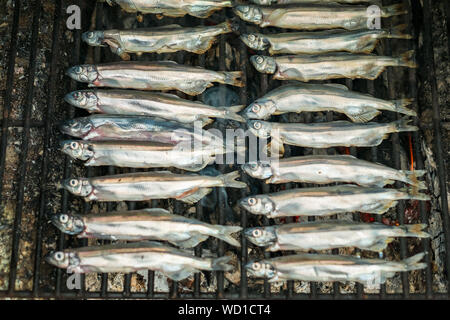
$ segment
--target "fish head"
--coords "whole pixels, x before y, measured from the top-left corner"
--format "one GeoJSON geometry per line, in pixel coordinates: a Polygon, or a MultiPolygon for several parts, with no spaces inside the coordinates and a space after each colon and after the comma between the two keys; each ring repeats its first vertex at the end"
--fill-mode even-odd
{"type": "Polygon", "coordinates": [[[84,32],[82,35],[82,40],[91,46],[105,46],[103,45],[104,37],[104,32],[102,31],[87,31],[89,32],[84,32]]]}
{"type": "Polygon", "coordinates": [[[245,117],[249,119],[259,119],[266,120],[276,111],[276,107],[275,102],[269,99],[258,99],[247,107],[244,112],[245,117]]]}
{"type": "Polygon", "coordinates": [[[84,161],[90,160],[94,155],[93,149],[91,144],[87,142],[82,141],[70,140],[65,140],[60,143],[61,151],[66,154],[75,159],[81,160],[84,161]]]}
{"type": "Polygon", "coordinates": [[[88,116],[84,118],[77,118],[65,121],[64,122],[60,124],[60,130],[64,133],[75,137],[79,137],[81,138],[85,136],[92,130],[94,126],[93,125],[88,116]]]}
{"type": "Polygon", "coordinates": [[[269,43],[267,39],[262,35],[257,33],[252,33],[250,34],[244,34],[240,36],[241,40],[250,48],[256,50],[264,50],[268,48],[269,47],[269,43]]]}
{"type": "Polygon", "coordinates": [[[79,234],[84,231],[85,227],[84,223],[81,217],[77,215],[72,215],[64,213],[60,213],[52,216],[51,221],[59,230],[66,234],[73,235],[75,235],[79,234]]]}
{"type": "Polygon", "coordinates": [[[48,254],[45,258],[46,262],[60,268],[68,268],[70,264],[70,257],[69,253],[61,251],[55,251],[57,252],[52,252],[48,254]]]}
{"type": "Polygon", "coordinates": [[[275,242],[277,237],[275,231],[273,227],[257,227],[253,228],[249,228],[244,231],[244,233],[247,239],[254,244],[258,246],[267,246],[275,242]]]}
{"type": "Polygon", "coordinates": [[[273,57],[258,55],[254,55],[250,57],[250,61],[256,70],[262,73],[272,74],[276,72],[276,62],[274,58],[273,57]]]}
{"type": "Polygon", "coordinates": [[[89,196],[92,192],[93,191],[93,187],[87,178],[68,178],[70,179],[65,179],[60,182],[60,187],[72,193],[72,194],[80,196],[85,197],[89,196]]]}
{"type": "Polygon", "coordinates": [[[269,138],[271,135],[271,129],[270,122],[268,122],[257,120],[251,120],[247,123],[250,131],[255,135],[260,138],[269,138]]]}
{"type": "Polygon", "coordinates": [[[251,5],[237,5],[233,10],[239,17],[245,21],[257,24],[261,23],[263,19],[263,15],[262,11],[259,7],[251,5]]]}
{"type": "Polygon", "coordinates": [[[240,205],[248,211],[253,214],[258,215],[264,215],[268,216],[269,215],[274,211],[275,207],[275,206],[271,199],[270,199],[265,195],[255,195],[257,196],[252,196],[244,198],[245,199],[240,200],[240,205]]]}
{"type": "Polygon", "coordinates": [[[71,67],[66,71],[66,75],[75,80],[80,82],[91,83],[97,79],[98,78],[98,74],[97,67],[94,65],[89,64],[85,64],[83,65],[79,65],[71,67]]]}
{"type": "Polygon", "coordinates": [[[242,165],[242,169],[249,175],[254,178],[261,179],[266,179],[272,176],[272,169],[269,162],[265,161],[253,161],[255,162],[250,162],[242,165]]]}
{"type": "Polygon", "coordinates": [[[68,103],[76,107],[82,108],[87,110],[90,112],[99,112],[98,105],[98,98],[96,92],[93,90],[80,90],[78,91],[74,91],[69,93],[65,95],[64,100],[68,103]]]}
{"type": "Polygon", "coordinates": [[[276,276],[276,271],[274,267],[271,263],[269,263],[266,261],[256,261],[248,263],[245,267],[246,269],[248,274],[253,277],[262,278],[266,278],[270,279],[276,276]]]}

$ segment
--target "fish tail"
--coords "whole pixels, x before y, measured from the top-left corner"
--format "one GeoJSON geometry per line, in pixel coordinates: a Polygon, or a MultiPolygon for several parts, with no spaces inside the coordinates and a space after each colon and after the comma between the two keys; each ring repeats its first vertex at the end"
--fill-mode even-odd
{"type": "Polygon", "coordinates": [[[402,66],[412,68],[417,68],[417,65],[414,58],[414,50],[409,50],[401,55],[401,56],[397,58],[397,66],[402,66]]]}
{"type": "Polygon", "coordinates": [[[246,183],[239,181],[234,180],[240,177],[240,175],[239,171],[233,171],[233,172],[222,175],[221,176],[222,182],[222,186],[226,187],[241,188],[245,188],[247,187],[246,183]]]}
{"type": "Polygon", "coordinates": [[[403,182],[413,185],[418,187],[419,190],[422,190],[427,189],[427,184],[423,181],[419,181],[418,178],[423,176],[426,172],[425,170],[419,170],[409,171],[404,170],[400,171],[402,172],[405,178],[403,182]]]}
{"type": "Polygon", "coordinates": [[[407,117],[403,117],[403,118],[392,123],[394,126],[392,133],[393,132],[398,132],[413,131],[417,131],[420,129],[416,126],[408,124],[413,120],[407,117]]]}
{"type": "Polygon", "coordinates": [[[382,8],[382,17],[389,17],[394,16],[407,14],[408,12],[406,7],[403,3],[399,3],[399,4],[390,5],[382,8]]]}
{"type": "Polygon", "coordinates": [[[401,188],[400,191],[403,192],[407,193],[408,197],[406,198],[410,199],[415,200],[427,201],[431,200],[430,196],[424,193],[420,193],[419,190],[420,189],[416,186],[413,186],[409,187],[401,188]]]}
{"type": "Polygon", "coordinates": [[[404,225],[404,232],[405,230],[404,236],[422,238],[429,238],[430,236],[431,235],[423,231],[427,226],[427,224],[413,224],[409,225],[404,225]]]}
{"type": "Polygon", "coordinates": [[[426,263],[420,263],[421,259],[422,260],[426,253],[424,252],[422,252],[404,260],[403,259],[403,263],[405,267],[405,271],[409,271],[422,269],[426,268],[426,263]]]}
{"type": "Polygon", "coordinates": [[[224,107],[223,109],[225,112],[224,118],[234,120],[240,122],[246,122],[246,120],[240,115],[236,113],[239,112],[246,107],[244,106],[246,105],[235,105],[237,106],[224,107]]]}
{"type": "Polygon", "coordinates": [[[220,72],[223,77],[221,83],[230,85],[235,86],[242,87],[245,85],[244,84],[240,78],[242,77],[243,73],[240,71],[235,71],[231,72],[223,71],[224,72],[220,72]]]}
{"type": "Polygon", "coordinates": [[[215,234],[214,236],[227,243],[234,246],[239,247],[241,246],[239,241],[238,241],[231,236],[231,234],[239,232],[243,229],[239,226],[223,226],[218,225],[216,226],[218,233],[219,234],[215,234]]]}
{"type": "Polygon", "coordinates": [[[216,258],[212,260],[212,267],[211,265],[212,270],[221,271],[229,271],[233,269],[233,266],[227,264],[231,259],[231,257],[229,256],[224,256],[222,257],[216,258]]]}
{"type": "Polygon", "coordinates": [[[413,39],[412,35],[411,35],[407,33],[406,32],[408,25],[406,24],[400,24],[389,29],[388,33],[387,38],[409,39],[413,39]]]}
{"type": "Polygon", "coordinates": [[[395,107],[395,111],[399,113],[411,116],[417,116],[417,115],[416,111],[409,108],[406,108],[406,106],[411,105],[414,101],[414,99],[410,98],[406,98],[402,99],[394,100],[392,102],[394,103],[395,107]]]}

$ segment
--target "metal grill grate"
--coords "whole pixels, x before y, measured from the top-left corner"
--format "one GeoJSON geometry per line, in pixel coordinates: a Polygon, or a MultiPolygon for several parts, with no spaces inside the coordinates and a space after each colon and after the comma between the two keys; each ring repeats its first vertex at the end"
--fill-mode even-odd
{"type": "MultiPolygon", "coordinates": [[[[426,258],[427,268],[423,271],[425,282],[424,293],[409,293],[408,272],[401,275],[402,293],[389,294],[384,284],[377,295],[366,293],[361,285],[356,285],[353,294],[340,293],[340,284],[334,283],[332,293],[322,293],[317,283],[310,283],[309,293],[295,293],[294,281],[289,281],[286,290],[271,294],[271,286],[266,280],[261,287],[249,287],[244,267],[248,260],[248,243],[242,236],[239,258],[241,268],[240,285],[225,289],[223,272],[216,272],[217,291],[213,293],[202,292],[200,274],[195,275],[192,293],[180,293],[178,284],[173,282],[168,293],[154,292],[155,272],[148,271],[147,292],[131,292],[131,274],[124,277],[123,292],[108,291],[108,274],[102,274],[100,291],[86,291],[83,275],[80,290],[66,290],[63,270],[48,267],[43,260],[44,245],[53,242],[55,249],[62,249],[75,243],[62,234],[52,237],[54,230],[47,222],[47,214],[52,196],[49,176],[52,163],[52,152],[57,140],[53,138],[58,120],[62,118],[73,118],[79,111],[62,103],[62,93],[78,89],[78,84],[63,77],[65,66],[83,63],[87,48],[81,42],[81,30],[73,30],[73,42],[68,45],[62,40],[65,29],[65,8],[71,4],[80,5],[83,13],[83,31],[88,30],[90,13],[95,9],[95,27],[100,30],[111,24],[117,9],[98,2],[94,7],[84,7],[81,1],[55,0],[51,44],[47,69],[49,75],[45,86],[47,102],[36,107],[44,111],[44,119],[34,119],[32,115],[38,52],[40,27],[45,0],[34,0],[31,28],[28,32],[31,37],[23,115],[20,119],[11,116],[13,102],[14,76],[19,39],[19,26],[23,1],[15,0],[9,48],[6,63],[6,84],[3,102],[3,117],[1,123],[0,180],[1,210],[5,212],[4,186],[9,128],[21,128],[21,149],[14,187],[16,200],[12,230],[10,263],[8,273],[2,274],[8,285],[0,291],[0,297],[15,297],[30,298],[34,297],[79,298],[212,298],[331,299],[377,299],[381,298],[398,299],[449,298],[450,288],[445,292],[433,292],[433,279],[430,254],[426,258]],[[24,198],[29,180],[28,174],[34,170],[40,170],[39,195],[32,208],[35,214],[33,252],[32,287],[26,290],[16,289],[17,272],[20,256],[20,245],[22,234],[22,219],[25,209],[24,198]],[[35,129],[43,136],[41,161],[31,167],[27,161],[30,142],[31,129],[35,129]],[[63,111],[65,116],[54,116],[63,111]],[[61,83],[66,87],[61,90],[61,83]]],[[[450,277],[450,233],[444,163],[440,131],[439,106],[434,64],[431,17],[431,0],[424,0],[422,8],[418,0],[406,1],[410,9],[409,22],[417,35],[423,26],[423,50],[420,54],[423,62],[418,70],[411,69],[408,73],[408,92],[403,92],[405,96],[417,97],[417,72],[428,75],[432,92],[433,123],[435,134],[435,150],[439,181],[446,256],[446,277],[450,277]]],[[[248,84],[238,90],[242,105],[250,102],[250,92],[254,89],[253,82],[259,83],[257,90],[258,98],[279,84],[266,75],[253,73],[248,62],[246,46],[240,41],[236,43],[240,58],[234,67],[244,73],[243,81],[248,84]]],[[[381,79],[374,81],[344,81],[349,88],[356,87],[378,97],[394,99],[399,95],[394,86],[394,69],[387,69],[387,93],[381,79]]],[[[393,134],[390,140],[394,166],[400,169],[400,150],[405,141],[403,135],[393,134]]],[[[420,147],[421,139],[420,133],[414,132],[411,137],[417,171],[424,168],[424,162],[420,147]]],[[[218,41],[219,58],[217,62],[218,70],[226,70],[226,36],[222,35],[218,41]]],[[[57,178],[66,178],[79,171],[66,156],[57,178]]],[[[64,213],[69,211],[76,199],[63,190],[60,197],[59,209],[64,213]]],[[[118,60],[105,49],[94,48],[94,62],[118,60]]],[[[111,168],[87,169],[88,176],[126,172],[126,169],[111,168]]],[[[216,190],[219,199],[218,214],[218,223],[223,223],[225,218],[223,193],[216,190]]],[[[204,20],[188,17],[175,20],[183,26],[205,24],[204,20]]],[[[245,210],[237,209],[242,228],[252,225],[250,216],[245,210]]],[[[168,18],[160,21],[146,18],[138,27],[168,24],[168,18]]],[[[405,202],[401,201],[397,208],[397,218],[400,224],[404,223],[405,202]]],[[[428,211],[425,203],[420,203],[420,221],[428,224],[428,211]]],[[[400,240],[400,259],[409,256],[406,238],[400,240]]],[[[235,203],[238,198],[246,196],[246,190],[228,194],[229,201],[235,203]]],[[[176,60],[181,63],[192,60],[192,54],[176,53],[176,60]]],[[[144,60],[164,60],[166,55],[150,54],[137,59],[144,60]]],[[[197,204],[195,216],[201,220],[206,209],[197,204]]],[[[379,153],[378,148],[371,148],[369,160],[376,161],[379,153]]],[[[222,21],[232,13],[227,10],[213,16],[222,21]]],[[[422,244],[423,249],[430,252],[430,239],[423,239],[422,244]]],[[[390,55],[392,51],[388,41],[384,43],[384,55],[390,55]]],[[[217,254],[224,255],[226,246],[220,240],[217,254]]],[[[205,53],[198,58],[198,65],[205,66],[207,57],[205,53]]],[[[293,155],[301,154],[302,150],[288,147],[287,153],[293,155]]],[[[166,206],[167,201],[152,201],[153,206],[166,206]]],[[[303,116],[305,123],[314,121],[309,113],[303,116]]],[[[416,41],[410,41],[410,49],[419,50],[416,41]]],[[[84,212],[90,211],[90,205],[86,203],[80,206],[84,212]]],[[[262,192],[270,192],[270,186],[261,184],[262,192]]],[[[183,210],[180,203],[175,203],[175,213],[183,210]]],[[[107,203],[106,210],[114,210],[115,204],[107,203]]],[[[247,26],[241,20],[240,29],[243,34],[247,26]]],[[[351,147],[350,153],[356,155],[360,150],[351,147]]],[[[135,208],[136,203],[127,203],[129,210],[135,208]]],[[[202,248],[196,247],[195,253],[200,256],[202,248]]],[[[289,117],[282,116],[279,121],[290,121],[289,117]]],[[[327,113],[327,120],[333,120],[333,114],[327,113]]],[[[75,245],[86,245],[88,241],[81,241],[75,245]]],[[[414,109],[419,111],[420,107],[415,101],[414,109]]],[[[223,172],[224,166],[218,165],[217,169],[223,172]]],[[[263,223],[269,224],[268,218],[263,223]]],[[[295,187],[291,184],[285,188],[295,187]]],[[[360,219],[355,213],[354,218],[360,219]]]]}

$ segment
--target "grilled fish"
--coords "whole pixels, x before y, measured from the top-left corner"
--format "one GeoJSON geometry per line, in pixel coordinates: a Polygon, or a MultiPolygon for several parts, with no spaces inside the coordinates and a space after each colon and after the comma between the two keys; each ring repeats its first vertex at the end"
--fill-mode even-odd
{"type": "Polygon", "coordinates": [[[228,21],[215,26],[203,26],[184,28],[178,25],[173,25],[149,29],[123,30],[90,31],[83,34],[82,39],[91,46],[109,46],[112,52],[118,55],[125,60],[130,60],[129,53],[152,53],[150,52],[163,53],[174,52],[183,50],[198,54],[202,54],[209,50],[215,41],[215,38],[219,35],[232,32],[232,26],[228,21]]]}
{"type": "Polygon", "coordinates": [[[167,241],[179,247],[188,248],[194,247],[205,240],[210,236],[218,238],[234,246],[240,247],[240,243],[230,235],[239,232],[243,229],[238,226],[225,226],[208,224],[195,219],[190,219],[179,215],[171,214],[168,210],[156,208],[138,210],[101,213],[86,215],[70,215],[65,213],[54,215],[52,219],[53,224],[66,234],[75,235],[79,238],[93,238],[111,240],[156,240],[167,241]]]}
{"type": "Polygon", "coordinates": [[[250,60],[255,69],[261,73],[274,74],[273,79],[284,80],[297,80],[305,82],[312,80],[326,80],[343,78],[358,79],[356,78],[375,80],[388,66],[399,66],[403,67],[416,68],[417,66],[413,59],[414,51],[411,50],[398,57],[379,56],[371,54],[361,55],[362,54],[337,53],[318,55],[293,55],[272,57],[257,55],[252,56],[250,60]]]}
{"type": "Polygon", "coordinates": [[[180,64],[173,61],[158,61],[154,62],[134,61],[122,61],[102,64],[92,65],[85,64],[72,67],[67,70],[66,74],[76,81],[88,83],[90,87],[104,87],[123,88],[147,90],[178,90],[190,95],[196,95],[200,94],[207,88],[212,86],[214,82],[236,86],[244,86],[240,79],[242,72],[238,71],[232,72],[207,70],[200,67],[189,66],[180,64]]]}
{"type": "Polygon", "coordinates": [[[232,270],[232,266],[228,264],[230,257],[226,256],[214,259],[196,257],[190,251],[175,248],[152,241],[144,242],[135,242],[123,244],[102,245],[85,247],[54,252],[50,253],[46,258],[47,262],[57,267],[66,269],[71,273],[89,273],[96,272],[100,273],[119,272],[127,273],[142,270],[150,270],[159,271],[163,273],[168,277],[176,281],[180,281],[201,270],[206,270],[211,271],[215,270],[226,271],[232,270]]]}
{"type": "Polygon", "coordinates": [[[313,254],[304,253],[300,254],[284,256],[271,259],[267,259],[257,262],[251,262],[246,265],[246,269],[250,276],[268,278],[270,282],[289,280],[320,281],[356,281],[368,287],[375,288],[381,284],[385,283],[387,279],[393,277],[396,272],[400,272],[423,269],[427,267],[425,263],[419,263],[426,253],[420,253],[413,256],[400,262],[388,261],[381,259],[364,259],[348,256],[335,255],[313,254]]]}
{"type": "Polygon", "coordinates": [[[267,247],[267,251],[294,250],[326,250],[335,248],[350,247],[356,247],[365,250],[376,251],[378,252],[384,250],[391,241],[396,237],[407,237],[428,238],[431,236],[422,230],[427,226],[424,224],[417,224],[397,226],[388,226],[381,223],[362,223],[350,221],[331,220],[327,221],[319,221],[285,224],[263,227],[249,228],[244,231],[245,236],[254,244],[258,246],[267,247]]]}
{"type": "Polygon", "coordinates": [[[284,154],[283,144],[305,147],[318,148],[326,148],[340,146],[352,147],[350,146],[365,147],[377,146],[393,132],[413,131],[417,131],[418,127],[409,125],[410,119],[405,118],[389,123],[379,123],[371,122],[364,124],[356,124],[346,121],[338,121],[306,124],[300,123],[280,123],[257,120],[248,121],[248,127],[255,135],[261,138],[273,138],[268,146],[269,151],[276,150],[281,154],[284,154]]]}
{"type": "Polygon", "coordinates": [[[342,30],[329,30],[317,32],[297,32],[273,34],[250,33],[241,35],[241,40],[250,48],[256,50],[264,50],[268,49],[270,55],[285,53],[286,54],[316,54],[340,51],[355,53],[369,53],[373,51],[380,39],[387,38],[411,39],[413,36],[403,33],[407,25],[400,25],[390,30],[375,29],[367,30],[346,31],[342,30]]]}
{"type": "Polygon", "coordinates": [[[199,171],[215,160],[215,149],[207,146],[200,145],[196,148],[182,143],[176,145],[151,142],[117,141],[85,141],[67,140],[61,142],[61,151],[73,158],[84,161],[84,166],[111,166],[141,168],[154,168],[158,167],[163,168],[173,167],[189,171],[199,171]]]}
{"type": "Polygon", "coordinates": [[[417,116],[416,112],[405,107],[412,103],[414,99],[404,99],[388,101],[376,98],[370,95],[348,90],[345,85],[337,84],[313,84],[300,83],[281,86],[261,97],[248,106],[245,111],[245,116],[250,119],[269,119],[271,115],[278,115],[290,112],[309,112],[332,111],[344,114],[354,122],[360,123],[369,121],[380,114],[380,110],[386,110],[400,113],[412,116],[417,116]]]}
{"type": "Polygon", "coordinates": [[[153,171],[151,172],[140,172],[88,178],[72,178],[63,180],[59,186],[78,196],[84,197],[85,201],[144,201],[154,199],[166,199],[173,198],[184,202],[188,204],[193,204],[197,202],[212,191],[212,187],[221,187],[246,188],[246,183],[234,180],[239,177],[239,172],[235,171],[230,173],[217,176],[204,176],[192,173],[188,174],[175,174],[168,171],[153,171]]]}
{"type": "Polygon", "coordinates": [[[425,170],[408,171],[398,170],[379,164],[359,159],[350,155],[312,155],[310,156],[303,156],[286,158],[269,161],[250,162],[242,166],[243,170],[252,177],[260,179],[267,179],[265,183],[273,183],[277,184],[284,183],[293,182],[317,184],[327,184],[336,182],[353,183],[363,186],[374,186],[381,187],[399,181],[418,187],[421,189],[426,189],[426,183],[417,179],[425,174],[425,170]]]}
{"type": "MultiPolygon", "coordinates": [[[[371,16],[367,6],[361,6],[330,4],[322,5],[315,4],[308,5],[295,5],[259,7],[255,5],[238,5],[233,10],[239,17],[245,21],[256,24],[263,28],[269,26],[281,28],[303,30],[335,29],[340,28],[350,30],[366,29],[370,26],[371,16]]],[[[393,16],[406,14],[408,12],[402,4],[393,5],[379,8],[379,16],[384,18],[393,16]]]]}
{"type": "Polygon", "coordinates": [[[181,17],[187,14],[199,18],[207,18],[214,12],[233,5],[231,0],[168,0],[160,1],[162,0],[106,0],[109,5],[118,5],[125,11],[129,13],[142,12],[140,13],[147,14],[151,13],[155,14],[159,14],[170,17],[181,17]]]}
{"type": "Polygon", "coordinates": [[[416,187],[398,189],[400,190],[375,187],[359,187],[352,185],[339,185],[337,186],[291,189],[274,193],[264,194],[248,197],[240,200],[240,205],[253,214],[260,215],[264,215],[270,218],[275,218],[289,216],[326,216],[334,214],[343,213],[362,212],[376,214],[383,214],[396,205],[398,200],[405,200],[410,199],[427,201],[431,199],[428,195],[418,192],[416,187]]]}
{"type": "Polygon", "coordinates": [[[65,97],[66,102],[77,107],[85,109],[92,113],[150,116],[172,120],[184,123],[192,123],[195,121],[202,121],[205,125],[214,121],[210,118],[219,118],[230,119],[242,122],[245,120],[236,113],[242,110],[245,106],[217,107],[210,106],[197,101],[192,101],[181,98],[173,94],[155,92],[113,89],[114,90],[91,89],[89,90],[81,90],[68,93],[65,97]]]}

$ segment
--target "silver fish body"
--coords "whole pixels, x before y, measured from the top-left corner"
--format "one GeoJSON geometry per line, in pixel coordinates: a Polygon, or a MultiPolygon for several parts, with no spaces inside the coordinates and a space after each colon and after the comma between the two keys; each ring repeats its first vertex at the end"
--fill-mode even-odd
{"type": "Polygon", "coordinates": [[[187,14],[199,18],[207,18],[214,12],[233,5],[230,0],[167,0],[162,1],[160,0],[106,0],[109,5],[118,5],[125,11],[131,13],[140,12],[144,14],[154,13],[155,14],[161,14],[170,17],[181,17],[187,14]]]}
{"type": "Polygon", "coordinates": [[[369,121],[378,115],[381,109],[413,116],[418,116],[415,111],[405,107],[414,101],[410,99],[393,100],[389,101],[376,98],[370,95],[348,90],[346,86],[339,84],[312,84],[300,83],[296,84],[283,85],[271,91],[248,106],[244,112],[246,117],[250,119],[260,119],[267,120],[272,115],[278,115],[291,112],[309,112],[332,111],[344,114],[354,122],[365,122],[369,121]]]}
{"type": "Polygon", "coordinates": [[[377,29],[367,30],[344,31],[342,30],[330,30],[315,32],[294,32],[274,34],[268,34],[254,33],[241,35],[242,41],[249,47],[255,50],[264,50],[268,49],[270,55],[279,54],[317,54],[342,51],[353,53],[369,53],[373,51],[380,39],[389,38],[411,39],[411,35],[405,34],[404,31],[407,25],[400,25],[390,30],[377,29]]]}
{"type": "Polygon", "coordinates": [[[368,3],[375,2],[372,0],[251,0],[249,1],[257,5],[261,5],[265,6],[276,5],[298,4],[309,4],[313,3],[322,4],[327,4],[331,3],[332,4],[339,3],[358,4],[368,2],[368,3]]]}
{"type": "MultiPolygon", "coordinates": [[[[367,29],[373,17],[369,11],[367,6],[355,6],[332,4],[322,4],[298,5],[275,6],[262,7],[254,5],[239,5],[234,8],[234,11],[242,20],[256,24],[263,28],[269,26],[281,28],[301,30],[342,29],[350,30],[367,29]]],[[[398,4],[381,8],[377,7],[377,17],[388,17],[407,13],[403,5],[398,4]]]]}
{"type": "Polygon", "coordinates": [[[123,61],[94,65],[80,65],[69,68],[66,73],[69,76],[74,80],[88,83],[90,87],[102,87],[123,88],[145,90],[178,90],[190,95],[196,95],[200,94],[207,88],[212,86],[214,82],[238,86],[244,86],[240,79],[242,72],[238,71],[232,72],[207,70],[200,67],[196,67],[179,64],[173,61],[158,61],[154,62],[132,61],[123,61]]]}
{"type": "Polygon", "coordinates": [[[127,273],[142,270],[150,270],[159,271],[175,281],[179,281],[188,277],[194,273],[204,270],[210,271],[215,270],[228,271],[232,269],[232,266],[226,263],[230,260],[230,256],[226,256],[218,258],[203,258],[194,256],[191,252],[164,245],[158,242],[148,241],[144,242],[137,242],[122,244],[92,246],[53,252],[46,257],[47,262],[60,268],[65,268],[68,272],[85,273],[100,272],[98,273],[121,272],[127,273]]]}
{"type": "Polygon", "coordinates": [[[102,46],[107,45],[111,48],[112,52],[118,54],[123,60],[130,60],[129,53],[167,53],[180,51],[182,50],[199,54],[203,53],[210,49],[216,38],[219,35],[228,33],[232,31],[232,27],[229,22],[225,22],[215,26],[203,26],[184,28],[178,25],[173,25],[149,29],[123,30],[90,31],[83,34],[83,40],[90,45],[97,46],[102,46]]]}
{"type": "Polygon", "coordinates": [[[111,240],[127,240],[131,241],[142,240],[154,240],[167,241],[179,247],[188,248],[194,247],[201,242],[206,240],[210,236],[218,238],[232,245],[239,247],[241,244],[230,235],[239,232],[242,228],[238,226],[229,226],[213,225],[179,215],[171,214],[168,210],[157,208],[139,210],[110,212],[87,215],[75,215],[61,214],[53,216],[52,221],[55,226],[59,228],[62,232],[77,236],[79,238],[91,238],[111,240]]]}
{"type": "Polygon", "coordinates": [[[84,166],[111,166],[141,168],[164,168],[173,167],[189,171],[198,171],[204,168],[215,159],[216,149],[212,147],[204,146],[200,144],[196,147],[192,147],[190,143],[186,144],[180,143],[175,145],[151,142],[119,141],[84,141],[69,140],[61,142],[61,151],[75,159],[84,161],[84,166]]]}
{"type": "Polygon", "coordinates": [[[362,212],[376,214],[383,214],[396,205],[399,200],[413,199],[426,201],[430,199],[428,195],[418,192],[417,188],[390,189],[375,187],[359,187],[352,185],[340,185],[336,186],[292,189],[278,192],[247,197],[240,201],[240,205],[251,213],[258,215],[264,215],[270,218],[275,218],[289,216],[326,216],[334,214],[343,213],[362,212]]]}
{"type": "Polygon", "coordinates": [[[421,170],[411,171],[397,170],[380,164],[362,160],[350,155],[311,155],[309,156],[302,156],[279,159],[268,162],[253,162],[243,165],[243,170],[252,177],[262,179],[267,179],[265,183],[272,183],[276,184],[292,182],[318,184],[343,183],[355,183],[361,186],[373,186],[382,187],[388,184],[392,184],[396,181],[400,181],[420,188],[421,189],[426,189],[426,185],[423,181],[419,181],[418,178],[424,175],[425,171],[421,170]]]}
{"type": "Polygon", "coordinates": [[[335,248],[352,247],[378,252],[384,250],[388,244],[396,237],[407,237],[428,238],[431,236],[423,231],[427,224],[419,224],[396,226],[388,226],[381,223],[364,223],[349,221],[329,220],[327,221],[318,221],[297,223],[283,224],[265,227],[250,228],[245,230],[246,237],[254,244],[260,246],[267,247],[267,251],[296,250],[306,251],[311,250],[326,250],[335,248]]]}
{"type": "Polygon", "coordinates": [[[89,178],[74,178],[63,180],[60,184],[60,186],[75,195],[81,196],[87,201],[144,201],[154,199],[167,199],[171,198],[179,200],[189,204],[194,204],[211,192],[213,187],[222,187],[245,188],[247,184],[234,180],[239,177],[239,172],[237,171],[217,176],[207,176],[190,173],[188,174],[175,174],[168,171],[153,171],[151,172],[142,172],[104,176],[89,178]]]}
{"type": "Polygon", "coordinates": [[[304,254],[289,255],[250,263],[246,265],[247,272],[254,277],[259,277],[268,278],[270,282],[289,280],[318,281],[355,281],[363,284],[368,287],[377,287],[381,284],[385,283],[387,279],[393,277],[396,272],[400,272],[423,269],[426,268],[426,264],[420,262],[426,253],[420,253],[416,255],[399,262],[383,260],[384,259],[360,259],[355,257],[338,255],[312,254],[302,253],[304,254]]]}
{"type": "Polygon", "coordinates": [[[283,144],[314,148],[326,148],[340,146],[352,147],[350,146],[365,147],[377,146],[393,132],[413,131],[417,131],[419,127],[409,125],[410,120],[405,118],[400,120],[389,123],[379,123],[371,122],[363,124],[356,124],[346,121],[338,121],[319,123],[306,124],[300,123],[280,123],[257,120],[248,121],[248,127],[255,135],[261,138],[272,138],[270,145],[271,150],[278,146],[278,150],[282,153],[283,144]]]}
{"type": "Polygon", "coordinates": [[[258,55],[250,57],[250,60],[255,69],[262,73],[273,74],[273,79],[284,80],[297,80],[305,82],[313,80],[326,80],[343,78],[356,79],[364,79],[375,80],[388,66],[399,66],[403,67],[416,68],[417,66],[413,59],[414,51],[409,51],[398,57],[379,56],[370,54],[333,53],[318,55],[292,55],[272,57],[258,55]]]}
{"type": "Polygon", "coordinates": [[[242,122],[244,119],[236,113],[242,110],[244,106],[218,107],[210,106],[197,101],[193,101],[181,98],[176,95],[172,94],[157,92],[126,90],[114,89],[112,90],[91,89],[76,91],[69,93],[65,96],[65,100],[72,105],[85,109],[92,113],[98,113],[124,115],[129,115],[150,116],[185,123],[192,123],[196,121],[201,121],[207,124],[213,121],[211,118],[221,118],[230,119],[242,122]]]}

